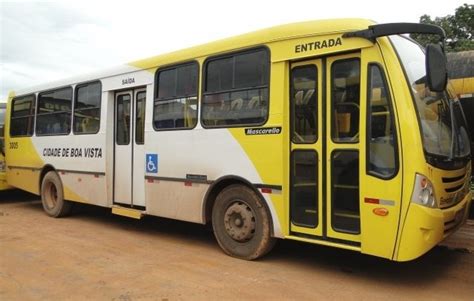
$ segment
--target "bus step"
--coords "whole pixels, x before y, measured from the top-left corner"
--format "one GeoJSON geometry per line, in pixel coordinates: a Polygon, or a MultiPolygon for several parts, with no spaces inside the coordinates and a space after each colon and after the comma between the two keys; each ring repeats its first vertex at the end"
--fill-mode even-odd
{"type": "Polygon", "coordinates": [[[118,206],[113,206],[112,209],[112,213],[118,215],[125,216],[130,218],[139,219],[143,216],[143,212],[139,210],[129,208],[118,206]]]}

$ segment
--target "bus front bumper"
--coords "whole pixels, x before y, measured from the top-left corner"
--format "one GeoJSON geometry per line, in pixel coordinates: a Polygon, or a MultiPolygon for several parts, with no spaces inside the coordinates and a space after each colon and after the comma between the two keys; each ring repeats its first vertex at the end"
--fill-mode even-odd
{"type": "Polygon", "coordinates": [[[425,207],[411,202],[403,228],[397,255],[393,260],[400,261],[407,261],[412,260],[422,255],[428,251],[459,228],[466,220],[469,213],[469,209],[472,196],[470,191],[459,203],[452,207],[444,209],[437,209],[425,207]]]}

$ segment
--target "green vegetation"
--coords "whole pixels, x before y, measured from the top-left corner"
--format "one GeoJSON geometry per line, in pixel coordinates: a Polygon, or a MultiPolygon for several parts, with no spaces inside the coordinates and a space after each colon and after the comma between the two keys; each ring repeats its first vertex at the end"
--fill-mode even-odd
{"type": "MultiPolygon", "coordinates": [[[[424,15],[420,17],[420,23],[428,24],[432,24],[440,26],[445,30],[447,38],[446,41],[446,50],[449,52],[456,52],[470,50],[474,50],[474,5],[470,4],[464,4],[456,9],[454,15],[449,15],[442,17],[436,17],[433,19],[428,15],[424,15]]],[[[437,37],[424,34],[411,34],[410,37],[414,39],[424,46],[429,43],[437,43],[437,37]]]]}

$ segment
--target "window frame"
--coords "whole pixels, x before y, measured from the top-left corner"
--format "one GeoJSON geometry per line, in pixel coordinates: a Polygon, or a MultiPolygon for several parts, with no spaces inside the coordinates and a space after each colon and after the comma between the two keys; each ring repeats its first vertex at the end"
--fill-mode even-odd
{"type": "Polygon", "coordinates": [[[321,177],[319,173],[319,168],[321,156],[319,154],[315,149],[309,148],[299,148],[291,151],[290,154],[290,193],[290,202],[289,207],[290,217],[289,219],[291,223],[297,226],[315,230],[317,228],[321,225],[322,221],[319,218],[319,214],[316,215],[316,224],[314,225],[306,224],[298,222],[293,219],[292,201],[295,202],[296,200],[296,187],[295,185],[297,181],[295,174],[296,170],[295,163],[295,156],[299,153],[310,153],[314,154],[316,159],[315,164],[316,168],[315,173],[316,176],[315,180],[314,185],[316,196],[316,205],[315,207],[318,211],[322,201],[319,196],[319,181],[321,177]]]}
{"type": "MultiPolygon", "coordinates": [[[[152,117],[152,121],[151,121],[153,129],[158,132],[165,131],[170,131],[191,130],[195,128],[199,124],[200,96],[199,90],[200,86],[200,77],[201,73],[200,70],[201,64],[196,60],[190,60],[192,61],[187,61],[175,64],[171,64],[163,66],[157,69],[154,76],[154,86],[153,97],[152,106],[153,104],[152,111],[153,109],[152,117]],[[159,73],[165,71],[173,69],[177,69],[177,68],[186,66],[189,65],[197,65],[197,80],[196,89],[197,89],[195,97],[196,97],[196,122],[193,127],[166,128],[157,128],[155,125],[155,103],[158,97],[159,83],[158,81],[159,77],[159,73]]],[[[170,100],[177,99],[179,98],[164,98],[161,100],[170,100]]]]}
{"type": "Polygon", "coordinates": [[[331,210],[330,208],[331,221],[330,225],[332,230],[339,233],[353,234],[354,235],[361,234],[362,227],[361,222],[361,210],[362,208],[361,203],[362,197],[360,193],[361,191],[361,183],[362,175],[360,174],[361,156],[361,149],[349,147],[350,148],[337,148],[332,150],[329,156],[331,158],[329,164],[331,169],[330,170],[331,183],[330,184],[330,194],[331,210]],[[346,229],[342,229],[335,227],[334,223],[336,214],[335,214],[337,206],[337,199],[335,196],[337,189],[336,185],[340,182],[336,181],[335,166],[335,162],[334,158],[336,153],[353,153],[357,154],[358,166],[355,174],[358,178],[358,182],[357,186],[358,194],[357,192],[358,201],[353,203],[358,205],[359,217],[358,215],[359,228],[357,232],[346,229]]]}
{"type": "Polygon", "coordinates": [[[398,136],[397,124],[395,121],[395,109],[389,83],[385,74],[385,70],[381,64],[377,62],[369,62],[367,65],[367,81],[366,112],[367,116],[366,117],[366,164],[365,168],[366,170],[366,174],[384,180],[389,180],[394,178],[398,175],[400,168],[399,159],[398,136]],[[394,170],[392,174],[387,176],[382,175],[374,171],[370,170],[370,147],[371,137],[368,135],[371,134],[372,116],[372,111],[370,94],[371,92],[370,88],[372,71],[370,70],[374,66],[378,68],[382,78],[382,81],[387,91],[386,95],[387,97],[387,101],[390,112],[390,122],[393,129],[394,141],[394,164],[395,162],[394,170]]]}
{"type": "Polygon", "coordinates": [[[135,94],[135,106],[134,110],[135,114],[134,123],[135,127],[134,136],[134,143],[137,145],[144,145],[145,143],[145,128],[146,110],[146,93],[147,94],[146,90],[140,90],[142,91],[137,91],[135,94]],[[143,106],[142,110],[144,110],[143,118],[144,123],[143,132],[143,141],[138,141],[137,138],[138,137],[137,132],[138,127],[137,125],[137,121],[138,113],[137,115],[138,109],[138,98],[137,96],[142,93],[145,93],[145,97],[143,102],[143,106]]]}
{"type": "Polygon", "coordinates": [[[36,127],[37,99],[37,95],[34,93],[25,95],[19,96],[17,96],[12,99],[11,108],[9,124],[9,136],[13,138],[30,137],[31,137],[36,134],[35,133],[36,127]],[[33,97],[33,101],[32,105],[33,109],[33,113],[34,114],[25,116],[19,117],[13,117],[13,110],[15,102],[18,99],[24,98],[32,96],[33,97]],[[33,121],[31,130],[31,134],[23,135],[12,135],[11,130],[12,132],[12,120],[14,119],[21,118],[30,117],[32,116],[33,117],[33,121]]]}
{"type": "Polygon", "coordinates": [[[359,144],[361,141],[361,108],[362,98],[361,100],[362,93],[361,95],[362,89],[361,91],[362,83],[362,62],[361,57],[357,56],[353,56],[355,57],[350,57],[336,60],[331,63],[330,71],[331,76],[330,81],[331,96],[329,105],[331,113],[331,130],[329,134],[332,143],[339,144],[343,144],[350,145],[359,144]],[[334,101],[334,97],[333,88],[335,85],[334,68],[334,64],[342,62],[346,62],[348,61],[357,61],[359,65],[359,110],[358,115],[359,113],[359,119],[358,130],[359,136],[356,141],[338,141],[334,139],[333,135],[335,132],[335,123],[337,122],[335,112],[333,108],[334,101]]]}
{"type": "MultiPolygon", "coordinates": [[[[113,131],[114,139],[114,148],[117,146],[129,146],[134,143],[134,138],[133,140],[134,133],[130,133],[132,128],[133,116],[132,111],[133,113],[134,105],[133,107],[134,94],[133,89],[126,89],[128,90],[119,91],[115,94],[114,99],[114,133],[113,131]],[[125,96],[129,96],[129,113],[130,111],[129,118],[129,133],[127,139],[127,143],[118,143],[118,139],[117,139],[119,131],[117,129],[119,125],[118,118],[118,107],[119,109],[118,102],[119,98],[125,96]]],[[[123,104],[123,98],[122,100],[122,106],[123,104]]]]}
{"type": "Polygon", "coordinates": [[[256,127],[265,125],[268,122],[270,113],[270,101],[271,71],[271,52],[269,47],[265,45],[258,46],[247,49],[229,52],[224,54],[211,56],[206,58],[203,64],[202,72],[201,91],[200,95],[201,105],[199,116],[200,125],[205,129],[228,128],[235,128],[251,126],[256,127]],[[204,106],[202,102],[205,96],[209,95],[226,93],[247,91],[252,90],[264,89],[267,88],[268,104],[266,115],[264,120],[259,123],[247,123],[227,125],[205,125],[203,122],[203,112],[202,107],[204,106]],[[268,70],[267,71],[268,84],[252,87],[223,90],[216,92],[206,92],[205,89],[207,81],[207,69],[208,63],[216,60],[230,58],[239,55],[261,51],[261,50],[265,51],[267,55],[268,70]]]}
{"type": "Polygon", "coordinates": [[[290,139],[292,143],[299,145],[309,145],[316,144],[319,140],[319,118],[320,108],[318,107],[319,103],[319,91],[320,87],[318,85],[319,77],[320,75],[318,66],[312,63],[310,63],[303,65],[299,65],[292,68],[290,67],[290,127],[290,139]],[[315,85],[315,90],[314,94],[316,98],[316,129],[315,127],[316,132],[314,140],[301,142],[293,140],[293,135],[295,131],[294,120],[296,112],[295,111],[295,104],[292,100],[295,89],[294,88],[294,77],[293,79],[294,70],[297,69],[307,68],[308,67],[314,67],[316,72],[315,85]]]}
{"type": "Polygon", "coordinates": [[[93,80],[95,81],[86,82],[78,84],[74,87],[73,103],[72,112],[72,118],[71,131],[72,131],[74,135],[94,135],[99,133],[100,132],[101,124],[100,126],[101,121],[102,105],[102,81],[100,80],[93,80]],[[81,132],[76,132],[75,129],[74,131],[76,106],[78,97],[77,96],[79,88],[81,88],[95,83],[99,83],[100,87],[100,96],[99,107],[89,108],[83,110],[94,109],[99,109],[99,126],[96,132],[85,133],[81,132]]]}

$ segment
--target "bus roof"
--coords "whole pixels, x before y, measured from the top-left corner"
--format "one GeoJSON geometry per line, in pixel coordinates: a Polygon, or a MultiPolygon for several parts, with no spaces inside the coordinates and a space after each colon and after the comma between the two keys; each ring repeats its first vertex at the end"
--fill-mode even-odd
{"type": "Polygon", "coordinates": [[[40,85],[16,91],[15,95],[22,95],[83,82],[101,79],[144,69],[154,69],[159,66],[171,64],[206,56],[213,55],[233,50],[236,50],[289,39],[301,38],[309,36],[339,33],[349,31],[364,29],[375,22],[364,19],[333,19],[327,20],[309,21],[276,26],[240,35],[204,44],[197,46],[128,63],[123,65],[93,73],[82,75],[40,85]]]}
{"type": "Polygon", "coordinates": [[[336,19],[334,20],[329,20],[309,21],[282,25],[268,28],[236,36],[208,43],[178,51],[156,56],[146,59],[133,62],[131,64],[140,68],[146,69],[169,63],[182,61],[194,58],[217,54],[233,50],[266,44],[283,40],[298,38],[317,35],[330,34],[368,28],[367,27],[375,22],[363,19],[336,19]]]}

